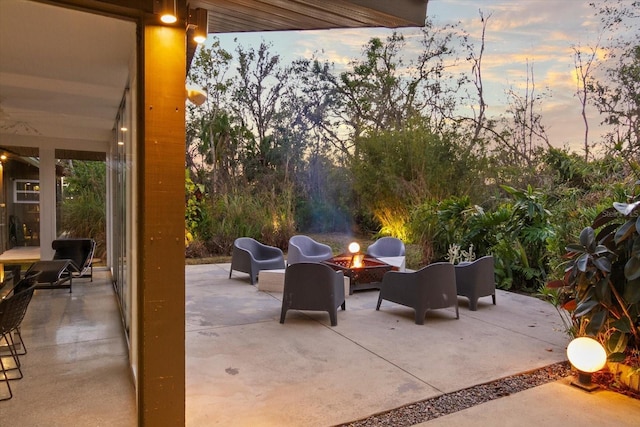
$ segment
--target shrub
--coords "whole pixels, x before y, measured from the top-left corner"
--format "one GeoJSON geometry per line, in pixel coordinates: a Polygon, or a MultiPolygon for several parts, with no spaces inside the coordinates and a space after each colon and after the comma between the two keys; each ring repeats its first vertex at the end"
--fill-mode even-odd
{"type": "MultiPolygon", "coordinates": [[[[584,228],[580,234],[579,243],[568,245],[566,249],[569,260],[564,279],[550,283],[544,293],[553,304],[566,309],[570,312],[572,324],[568,329],[570,333],[577,336],[586,335],[597,337],[604,345],[611,361],[622,361],[629,348],[637,351],[640,346],[640,194],[636,191],[627,203],[613,203],[613,207],[603,210],[595,219],[590,227],[584,228]]],[[[636,184],[636,190],[640,188],[640,180],[636,184]]]]}

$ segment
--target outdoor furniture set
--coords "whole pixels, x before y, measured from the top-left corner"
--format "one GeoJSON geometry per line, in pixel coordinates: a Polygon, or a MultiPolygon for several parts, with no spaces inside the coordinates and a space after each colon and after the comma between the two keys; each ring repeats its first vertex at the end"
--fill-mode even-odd
{"type": "Polygon", "coordinates": [[[93,239],[57,239],[52,242],[52,247],[55,251],[53,259],[34,262],[22,276],[19,264],[5,266],[11,274],[9,276],[15,285],[7,291],[3,291],[3,296],[0,302],[0,383],[6,383],[6,392],[0,391],[0,401],[10,399],[14,396],[9,382],[23,378],[23,373],[19,356],[27,354],[27,349],[20,331],[20,327],[35,290],[40,289],[68,288],[70,293],[73,278],[87,277],[92,279],[93,259],[96,244],[93,239]]]}
{"type": "Polygon", "coordinates": [[[315,241],[307,236],[298,235],[290,238],[287,265],[286,269],[283,252],[278,248],[265,245],[251,238],[238,238],[234,243],[229,279],[233,270],[249,273],[252,286],[257,281],[259,272],[264,271],[260,278],[259,289],[264,281],[269,284],[260,290],[272,291],[282,289],[283,295],[280,323],[284,323],[288,309],[328,311],[332,326],[337,326],[337,307],[345,308],[345,297],[356,289],[376,288],[380,290],[376,310],[380,310],[381,302],[386,300],[415,309],[415,323],[423,325],[427,310],[454,307],[458,319],[458,296],[468,297],[470,310],[477,310],[478,299],[490,295],[495,306],[495,293],[494,262],[492,256],[485,256],[472,262],[456,265],[443,262],[434,263],[412,272],[398,271],[399,269],[380,260],[401,257],[404,261],[405,247],[401,240],[389,237],[381,238],[369,247],[366,254],[344,254],[333,256],[330,247],[315,241]]]}

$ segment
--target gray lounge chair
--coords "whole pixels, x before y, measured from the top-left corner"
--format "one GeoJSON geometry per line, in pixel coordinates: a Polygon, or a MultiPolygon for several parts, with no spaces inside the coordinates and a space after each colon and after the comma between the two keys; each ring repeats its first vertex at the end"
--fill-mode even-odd
{"type": "Polygon", "coordinates": [[[232,271],[234,270],[246,273],[250,275],[251,284],[255,285],[260,270],[285,269],[284,256],[282,250],[276,247],[265,245],[252,238],[245,237],[235,239],[233,246],[232,258],[229,276],[231,279],[232,271]]]}
{"type": "Polygon", "coordinates": [[[290,238],[288,247],[287,262],[288,265],[304,262],[320,262],[331,258],[333,254],[331,247],[327,245],[320,243],[305,235],[295,235],[290,238]]]}
{"type": "Polygon", "coordinates": [[[493,305],[496,305],[495,288],[494,261],[492,256],[484,256],[470,263],[460,264],[455,266],[456,283],[458,295],[467,297],[469,300],[469,307],[471,311],[476,311],[479,297],[492,296],[493,305]]]}
{"type": "Polygon", "coordinates": [[[284,323],[288,309],[306,310],[327,311],[330,317],[331,326],[337,326],[337,307],[341,306],[342,310],[346,310],[344,284],[344,274],[340,271],[335,271],[330,267],[324,264],[303,262],[290,265],[286,268],[285,273],[284,285],[280,323],[284,323]]]}
{"type": "Polygon", "coordinates": [[[371,256],[375,258],[386,257],[394,257],[405,256],[405,247],[404,243],[400,239],[393,237],[382,237],[368,247],[366,253],[371,256]]]}
{"type": "Polygon", "coordinates": [[[382,300],[386,300],[415,309],[415,324],[423,325],[427,310],[451,307],[455,307],[456,316],[457,320],[459,316],[454,266],[449,263],[442,262],[431,264],[415,272],[402,272],[392,271],[385,273],[381,285],[376,310],[380,309],[382,300]]]}

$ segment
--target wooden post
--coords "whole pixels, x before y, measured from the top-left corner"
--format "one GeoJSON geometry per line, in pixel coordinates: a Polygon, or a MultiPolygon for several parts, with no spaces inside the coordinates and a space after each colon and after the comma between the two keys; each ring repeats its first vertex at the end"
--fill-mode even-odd
{"type": "Polygon", "coordinates": [[[185,422],[185,283],[184,260],[184,185],[185,131],[185,80],[186,60],[185,27],[171,27],[148,24],[144,26],[140,70],[143,103],[139,103],[142,131],[139,138],[138,181],[138,249],[137,344],[138,366],[138,426],[183,426],[185,422]]]}

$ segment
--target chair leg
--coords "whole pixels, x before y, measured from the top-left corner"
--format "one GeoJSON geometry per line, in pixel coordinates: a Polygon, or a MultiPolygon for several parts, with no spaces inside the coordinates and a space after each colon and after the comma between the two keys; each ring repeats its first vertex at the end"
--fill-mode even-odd
{"type": "Polygon", "coordinates": [[[21,355],[25,355],[27,352],[26,346],[21,335],[20,328],[16,328],[15,333],[18,336],[21,347],[21,352],[17,352],[16,350],[16,354],[21,355]]]}
{"type": "Polygon", "coordinates": [[[345,311],[346,309],[346,301],[343,301],[343,303],[341,305],[342,310],[345,311]]]}
{"type": "MultiPolygon", "coordinates": [[[[8,368],[4,366],[4,362],[2,368],[5,380],[18,380],[23,378],[23,374],[21,370],[21,363],[17,353],[15,349],[15,343],[11,335],[11,331],[10,333],[2,334],[2,337],[6,343],[10,355],[14,361],[15,367],[10,367],[8,368]],[[18,377],[9,378],[7,375],[7,371],[18,370],[18,377]]],[[[3,356],[7,358],[7,355],[3,356]]]]}
{"type": "Polygon", "coordinates": [[[424,325],[424,322],[426,314],[426,310],[415,309],[415,323],[418,325],[424,325]]]}
{"type": "Polygon", "coordinates": [[[330,318],[331,326],[337,326],[337,308],[328,311],[330,318]]]}
{"type": "Polygon", "coordinates": [[[10,385],[10,380],[7,375],[7,373],[8,369],[6,369],[3,361],[2,362],[2,357],[0,357],[0,374],[2,374],[0,381],[2,381],[5,383],[9,393],[9,397],[0,397],[0,401],[10,400],[13,396],[12,391],[10,385]]]}
{"type": "Polygon", "coordinates": [[[284,307],[283,306],[281,310],[280,323],[283,324],[284,324],[287,310],[288,309],[284,307]]]}
{"type": "Polygon", "coordinates": [[[379,294],[378,302],[377,303],[376,310],[377,312],[380,308],[382,300],[382,298],[379,294]]]}
{"type": "Polygon", "coordinates": [[[457,304],[455,305],[456,319],[459,319],[459,308],[457,304]]]}
{"type": "Polygon", "coordinates": [[[496,297],[495,293],[491,295],[493,296],[492,297],[493,305],[496,305],[496,297]]]}
{"type": "Polygon", "coordinates": [[[469,307],[471,311],[477,311],[477,308],[478,298],[474,298],[470,297],[469,300],[469,307]]]}

